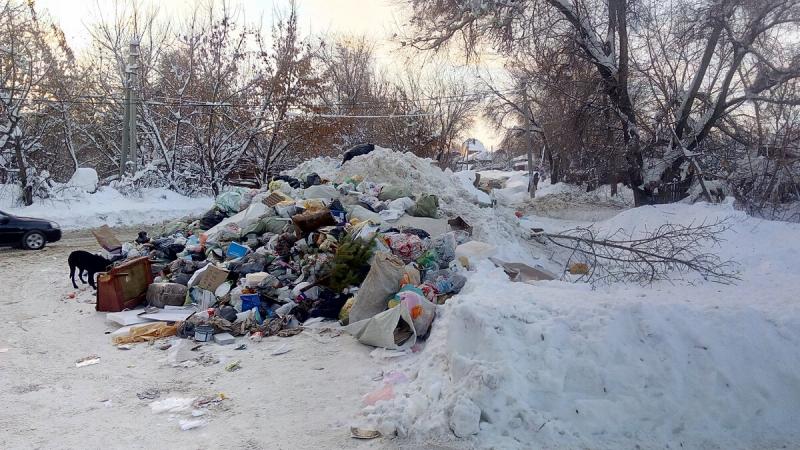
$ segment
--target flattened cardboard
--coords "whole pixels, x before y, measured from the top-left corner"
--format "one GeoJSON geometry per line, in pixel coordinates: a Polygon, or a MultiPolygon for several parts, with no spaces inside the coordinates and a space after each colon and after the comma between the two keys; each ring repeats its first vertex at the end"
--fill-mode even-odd
{"type": "Polygon", "coordinates": [[[106,224],[100,227],[92,230],[91,232],[97,241],[99,245],[107,251],[113,253],[121,249],[122,245],[121,241],[116,237],[111,229],[106,224]]]}
{"type": "Polygon", "coordinates": [[[224,282],[228,279],[229,271],[219,268],[211,264],[210,263],[200,276],[195,286],[208,291],[213,292],[224,282]]]}
{"type": "Polygon", "coordinates": [[[540,269],[539,269],[520,263],[513,263],[505,262],[496,258],[489,257],[490,261],[499,267],[502,267],[511,280],[517,282],[522,282],[548,280],[553,280],[557,278],[553,275],[540,269]]]}

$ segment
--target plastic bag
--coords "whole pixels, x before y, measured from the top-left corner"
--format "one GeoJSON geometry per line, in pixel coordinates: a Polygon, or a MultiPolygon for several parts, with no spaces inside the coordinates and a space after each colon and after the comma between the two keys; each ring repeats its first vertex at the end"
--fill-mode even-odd
{"type": "Polygon", "coordinates": [[[395,350],[410,348],[416,343],[417,334],[408,308],[392,308],[360,321],[353,321],[353,314],[358,301],[357,301],[350,313],[351,324],[343,328],[363,344],[395,350]]]}
{"type": "Polygon", "coordinates": [[[414,234],[398,233],[384,235],[387,243],[391,249],[393,254],[399,257],[406,263],[416,260],[418,258],[424,253],[425,249],[422,239],[414,234]]]}
{"type": "Polygon", "coordinates": [[[412,195],[410,186],[402,186],[390,185],[388,186],[384,186],[380,193],[378,197],[382,201],[399,199],[405,197],[409,197],[412,195]]]}
{"type": "Polygon", "coordinates": [[[388,306],[393,309],[399,305],[408,309],[410,315],[418,337],[422,337],[426,335],[435,316],[435,305],[428,301],[422,291],[417,287],[410,285],[406,285],[389,301],[388,306]]]}
{"type": "Polygon", "coordinates": [[[313,185],[303,190],[303,197],[306,199],[323,199],[330,200],[334,199],[339,198],[339,193],[336,188],[329,184],[321,184],[317,185],[313,185]]]}
{"type": "Polygon", "coordinates": [[[215,200],[215,204],[219,210],[229,216],[238,213],[240,210],[240,203],[243,196],[248,190],[244,188],[235,188],[222,193],[217,196],[215,200]]]}
{"type": "Polygon", "coordinates": [[[351,322],[356,322],[370,318],[385,310],[387,299],[399,290],[399,286],[404,274],[404,262],[393,255],[385,253],[376,253],[369,272],[356,295],[349,317],[351,322]]]}
{"type": "Polygon", "coordinates": [[[390,201],[386,207],[390,210],[398,210],[404,212],[415,205],[414,200],[408,197],[403,197],[390,201]]]}
{"type": "Polygon", "coordinates": [[[417,217],[423,217],[438,218],[438,211],[439,203],[438,198],[434,195],[430,195],[424,194],[416,202],[414,206],[407,211],[411,215],[417,217]]]}

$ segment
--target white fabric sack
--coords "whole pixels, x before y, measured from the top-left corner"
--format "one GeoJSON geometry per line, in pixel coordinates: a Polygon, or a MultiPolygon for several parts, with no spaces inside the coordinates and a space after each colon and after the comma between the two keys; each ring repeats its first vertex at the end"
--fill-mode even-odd
{"type": "Polygon", "coordinates": [[[399,291],[402,278],[405,272],[405,266],[402,260],[389,253],[376,253],[371,264],[370,270],[356,295],[349,317],[350,322],[353,323],[370,318],[384,311],[387,307],[387,302],[390,297],[399,291]]]}
{"type": "Polygon", "coordinates": [[[409,312],[407,308],[403,306],[389,309],[370,318],[353,323],[343,328],[347,332],[353,335],[357,340],[363,344],[394,350],[400,350],[412,347],[416,343],[417,335],[414,325],[409,312]],[[395,342],[394,331],[401,321],[406,322],[412,333],[411,337],[406,340],[403,344],[399,345],[395,342]]]}

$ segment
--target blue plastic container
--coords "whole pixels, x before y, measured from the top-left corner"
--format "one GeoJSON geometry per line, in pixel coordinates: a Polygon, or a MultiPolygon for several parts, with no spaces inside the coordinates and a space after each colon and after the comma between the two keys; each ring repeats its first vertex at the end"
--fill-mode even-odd
{"type": "Polygon", "coordinates": [[[228,248],[226,253],[227,257],[231,259],[240,258],[244,256],[249,252],[249,248],[240,244],[235,242],[231,242],[228,248]]]}
{"type": "Polygon", "coordinates": [[[254,308],[259,308],[261,304],[260,296],[257,294],[243,294],[240,296],[241,302],[242,300],[241,312],[244,312],[254,308]]]}

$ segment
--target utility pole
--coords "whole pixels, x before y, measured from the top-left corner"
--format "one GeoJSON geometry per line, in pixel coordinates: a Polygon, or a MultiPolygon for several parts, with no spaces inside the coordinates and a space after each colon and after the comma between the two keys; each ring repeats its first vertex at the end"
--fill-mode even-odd
{"type": "Polygon", "coordinates": [[[534,180],[533,167],[533,129],[532,131],[533,121],[531,115],[532,113],[529,104],[527,89],[527,78],[522,80],[522,90],[524,114],[526,137],[527,155],[528,177],[529,181],[528,186],[528,191],[531,198],[535,198],[536,184],[539,180],[534,180]]]}
{"type": "Polygon", "coordinates": [[[121,180],[126,173],[127,153],[128,153],[130,136],[129,131],[130,99],[129,90],[130,81],[129,81],[126,69],[126,77],[123,84],[124,96],[123,110],[124,110],[122,126],[122,144],[120,148],[120,153],[119,174],[121,180]]]}
{"type": "Polygon", "coordinates": [[[136,84],[139,65],[138,63],[139,53],[139,41],[135,39],[130,42],[127,70],[128,78],[129,112],[128,116],[129,122],[129,141],[130,149],[129,153],[132,163],[132,170],[134,174],[137,169],[137,130],[136,126],[137,120],[137,88],[136,84]]]}
{"type": "Polygon", "coordinates": [[[120,150],[120,161],[119,174],[121,179],[127,171],[127,164],[129,157],[133,164],[133,172],[136,171],[137,154],[136,123],[136,93],[134,84],[136,80],[136,75],[138,70],[139,44],[137,39],[130,42],[128,60],[125,69],[124,92],[124,109],[122,129],[122,144],[120,150]]]}

